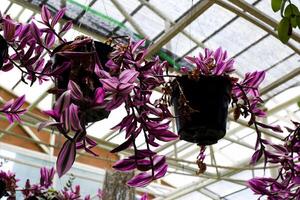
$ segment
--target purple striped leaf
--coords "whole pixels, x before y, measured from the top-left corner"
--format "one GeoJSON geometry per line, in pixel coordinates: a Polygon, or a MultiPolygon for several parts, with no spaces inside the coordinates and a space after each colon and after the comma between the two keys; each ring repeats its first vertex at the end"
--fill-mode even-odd
{"type": "Polygon", "coordinates": [[[63,127],[66,131],[70,131],[70,127],[71,127],[70,123],[70,119],[69,108],[67,108],[61,113],[60,118],[60,120],[64,126],[63,127]]]}
{"type": "Polygon", "coordinates": [[[258,123],[256,124],[263,128],[270,129],[276,132],[283,132],[283,131],[279,125],[275,125],[275,126],[264,124],[259,122],[255,122],[258,123]]]}
{"type": "Polygon", "coordinates": [[[97,145],[97,143],[93,140],[86,136],[85,138],[87,143],[92,146],[93,146],[93,147],[97,145]]]}
{"type": "Polygon", "coordinates": [[[45,122],[43,122],[39,123],[38,129],[37,130],[39,131],[46,127],[50,126],[54,126],[61,125],[61,122],[47,121],[45,122]]]}
{"type": "Polygon", "coordinates": [[[42,44],[41,38],[41,34],[40,30],[34,22],[33,21],[30,25],[30,30],[34,39],[35,39],[38,44],[42,44]]]}
{"type": "Polygon", "coordinates": [[[147,157],[153,156],[157,153],[147,149],[139,149],[141,150],[137,150],[136,153],[135,157],[138,157],[136,158],[141,159],[147,157]]]}
{"type": "Polygon", "coordinates": [[[72,103],[69,107],[69,117],[72,130],[77,131],[82,131],[83,129],[81,125],[81,123],[78,116],[78,106],[77,106],[72,103]]]}
{"type": "Polygon", "coordinates": [[[34,69],[34,70],[38,72],[42,71],[45,61],[45,59],[43,58],[41,59],[39,59],[36,63],[34,69]]]}
{"type": "Polygon", "coordinates": [[[117,147],[112,150],[111,149],[111,153],[114,153],[122,151],[126,149],[131,146],[133,141],[132,140],[130,137],[129,139],[128,139],[123,143],[117,147]]]}
{"type": "Polygon", "coordinates": [[[257,194],[270,194],[270,192],[266,189],[267,185],[266,182],[263,181],[257,178],[254,178],[250,180],[249,179],[248,184],[249,186],[251,190],[252,190],[257,194]]]}
{"type": "Polygon", "coordinates": [[[144,193],[140,199],[141,200],[149,200],[148,197],[147,193],[144,193]]]}
{"type": "Polygon", "coordinates": [[[123,118],[121,122],[115,126],[110,129],[113,130],[118,128],[120,133],[125,127],[129,126],[130,123],[131,125],[133,118],[134,120],[134,116],[131,114],[132,115],[127,115],[127,116],[123,118]]]}
{"type": "Polygon", "coordinates": [[[113,92],[117,92],[118,80],[116,79],[102,79],[100,80],[102,84],[104,89],[107,91],[113,92]]]}
{"type": "Polygon", "coordinates": [[[15,100],[13,104],[11,106],[11,110],[16,111],[25,103],[25,95],[23,95],[21,96],[16,99],[15,100]]]}
{"type": "Polygon", "coordinates": [[[140,40],[133,45],[131,51],[131,53],[134,53],[139,47],[145,43],[145,39],[141,40],[140,40]]]}
{"type": "Polygon", "coordinates": [[[156,179],[158,179],[164,176],[165,176],[166,173],[168,168],[168,164],[166,163],[164,163],[160,168],[156,169],[154,177],[156,179]]]}
{"type": "Polygon", "coordinates": [[[82,100],[83,98],[83,94],[78,84],[71,80],[70,80],[68,84],[68,90],[70,90],[71,91],[71,95],[72,99],[78,100],[82,100]]]}
{"type": "Polygon", "coordinates": [[[51,22],[51,27],[53,27],[57,24],[60,19],[62,19],[63,15],[64,16],[66,9],[67,8],[62,8],[64,9],[59,10],[55,16],[53,18],[51,22]]]}
{"type": "Polygon", "coordinates": [[[9,18],[8,19],[2,18],[3,22],[3,26],[4,38],[8,41],[14,40],[13,39],[15,35],[16,28],[16,24],[9,18]]]}
{"type": "Polygon", "coordinates": [[[151,161],[148,159],[141,159],[143,160],[138,160],[137,169],[141,171],[147,171],[151,169],[152,168],[151,161]]]}
{"type": "Polygon", "coordinates": [[[76,154],[76,142],[71,140],[67,140],[64,144],[58,155],[56,165],[56,169],[59,177],[62,177],[72,166],[75,160],[76,154]]]}
{"type": "Polygon", "coordinates": [[[178,139],[178,135],[177,135],[174,133],[168,130],[152,130],[150,131],[149,131],[155,138],[161,141],[167,142],[172,141],[178,139]]]}
{"type": "Polygon", "coordinates": [[[8,62],[9,63],[4,64],[2,68],[1,69],[2,71],[7,72],[14,68],[14,65],[12,63],[8,62]]]}
{"type": "Polygon", "coordinates": [[[65,34],[65,33],[71,29],[72,29],[73,25],[72,20],[70,20],[66,22],[63,26],[60,32],[59,31],[59,35],[65,34]]]}
{"type": "Polygon", "coordinates": [[[7,119],[9,122],[9,123],[13,123],[14,121],[13,115],[11,114],[9,114],[5,113],[5,115],[7,119]]]}
{"type": "Polygon", "coordinates": [[[68,106],[69,108],[71,98],[70,91],[70,90],[66,91],[58,98],[58,99],[55,104],[54,109],[55,111],[56,109],[58,113],[62,113],[68,106]]]}
{"type": "Polygon", "coordinates": [[[158,169],[162,167],[166,162],[166,160],[165,156],[157,155],[153,157],[153,163],[154,169],[158,169]]]}
{"type": "Polygon", "coordinates": [[[144,187],[148,185],[153,179],[152,175],[148,173],[139,173],[139,174],[135,176],[127,182],[127,186],[128,185],[132,187],[144,187]]]}
{"type": "Polygon", "coordinates": [[[114,170],[115,169],[121,171],[131,171],[136,168],[136,161],[133,159],[123,159],[118,161],[113,165],[114,170]]]}
{"type": "Polygon", "coordinates": [[[87,147],[85,146],[84,148],[86,152],[92,154],[93,156],[97,156],[99,155],[91,150],[92,147],[87,147]]]}
{"type": "Polygon", "coordinates": [[[65,62],[60,66],[58,67],[49,74],[49,75],[58,76],[60,75],[68,69],[70,68],[71,64],[70,62],[65,62]]]}
{"type": "Polygon", "coordinates": [[[55,34],[53,33],[47,33],[44,40],[45,40],[45,43],[46,47],[50,48],[53,47],[53,46],[55,42],[55,34]]]}
{"type": "Polygon", "coordinates": [[[257,149],[259,150],[256,150],[254,154],[252,156],[250,163],[252,165],[256,164],[261,157],[262,157],[262,153],[263,153],[261,149],[257,149]]]}
{"type": "Polygon", "coordinates": [[[47,7],[48,6],[43,5],[41,11],[41,17],[43,21],[45,24],[49,24],[49,22],[51,18],[51,14],[47,7]]]}
{"type": "Polygon", "coordinates": [[[120,75],[119,78],[121,83],[131,83],[135,82],[135,81],[139,74],[140,73],[135,70],[131,69],[126,69],[128,70],[124,70],[120,75]]]}
{"type": "Polygon", "coordinates": [[[3,111],[6,111],[11,108],[11,107],[14,102],[14,101],[15,100],[11,99],[5,103],[2,108],[3,111]]]}
{"type": "Polygon", "coordinates": [[[59,112],[58,114],[58,110],[54,110],[56,109],[52,110],[42,111],[47,115],[48,115],[54,119],[57,120],[59,120],[60,114],[59,112]]]}
{"type": "Polygon", "coordinates": [[[103,88],[102,87],[98,87],[95,92],[94,103],[97,104],[102,104],[104,100],[105,94],[105,92],[103,88]]]}
{"type": "Polygon", "coordinates": [[[106,108],[106,110],[110,111],[115,109],[119,107],[123,102],[124,104],[125,98],[121,97],[122,96],[117,96],[117,97],[112,99],[112,100],[108,102],[105,108],[106,108]]]}

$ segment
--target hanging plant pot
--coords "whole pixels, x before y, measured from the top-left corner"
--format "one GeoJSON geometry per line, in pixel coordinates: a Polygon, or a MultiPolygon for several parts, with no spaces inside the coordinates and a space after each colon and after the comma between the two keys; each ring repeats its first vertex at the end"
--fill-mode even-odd
{"type": "Polygon", "coordinates": [[[95,92],[97,88],[102,86],[101,81],[100,83],[99,78],[95,73],[95,64],[98,58],[102,66],[105,66],[105,64],[108,60],[108,54],[112,51],[112,47],[106,44],[100,42],[94,41],[88,38],[84,38],[82,39],[74,40],[73,42],[69,42],[61,45],[54,49],[52,56],[53,64],[52,66],[53,70],[67,62],[71,62],[70,67],[58,75],[55,80],[55,89],[50,92],[56,93],[56,99],[58,99],[63,92],[68,89],[68,84],[70,80],[71,80],[77,84],[82,92],[84,99],[79,101],[74,100],[73,103],[80,107],[81,115],[84,115],[85,121],[86,123],[99,121],[109,116],[109,112],[99,106],[95,106],[91,100],[94,99],[95,92]],[[95,51],[97,55],[94,53],[95,51]]]}
{"type": "Polygon", "coordinates": [[[209,145],[217,143],[217,141],[224,137],[226,132],[226,126],[228,110],[228,106],[230,102],[231,82],[228,77],[220,76],[200,76],[198,80],[191,79],[186,75],[175,79],[173,83],[173,88],[172,101],[175,111],[177,128],[180,139],[200,145],[209,145]]]}

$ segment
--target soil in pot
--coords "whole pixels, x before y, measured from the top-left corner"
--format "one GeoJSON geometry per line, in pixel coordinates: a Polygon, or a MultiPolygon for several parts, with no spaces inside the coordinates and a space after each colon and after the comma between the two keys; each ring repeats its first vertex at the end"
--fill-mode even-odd
{"type": "Polygon", "coordinates": [[[180,139],[200,145],[209,145],[217,143],[217,141],[224,137],[226,133],[227,116],[228,112],[228,106],[230,102],[231,82],[228,77],[218,76],[202,76],[197,80],[191,79],[186,75],[175,79],[173,83],[172,103],[174,106],[175,111],[177,128],[180,139]]]}
{"type": "Polygon", "coordinates": [[[53,66],[54,69],[61,64],[66,61],[70,61],[71,59],[72,64],[70,68],[61,74],[61,76],[57,77],[55,81],[56,91],[56,99],[60,96],[62,91],[64,91],[67,89],[69,80],[74,81],[80,88],[86,100],[75,102],[73,102],[81,108],[79,109],[85,112],[83,113],[86,123],[99,121],[109,116],[109,112],[101,108],[92,106],[91,102],[88,102],[88,99],[93,99],[94,94],[96,89],[102,85],[97,76],[94,72],[95,62],[95,58],[92,54],[93,50],[97,52],[98,59],[99,59],[102,66],[105,66],[105,64],[108,60],[108,54],[112,51],[112,47],[106,44],[99,42],[90,40],[90,42],[86,42],[82,44],[74,44],[74,42],[69,42],[57,47],[54,51],[53,58],[54,61],[53,66]],[[61,55],[56,53],[69,48],[73,52],[85,52],[85,55],[70,57],[61,56],[61,55]]]}

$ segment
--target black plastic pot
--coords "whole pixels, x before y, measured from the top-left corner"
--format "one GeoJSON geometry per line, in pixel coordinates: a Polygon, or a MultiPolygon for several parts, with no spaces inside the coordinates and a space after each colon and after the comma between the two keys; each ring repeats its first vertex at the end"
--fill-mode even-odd
{"type": "Polygon", "coordinates": [[[0,198],[1,198],[7,195],[6,187],[6,183],[2,180],[0,180],[0,198]]]}
{"type": "Polygon", "coordinates": [[[224,137],[226,133],[226,127],[228,110],[228,106],[230,102],[231,82],[228,77],[218,76],[202,76],[197,80],[189,79],[188,76],[177,77],[173,84],[173,89],[172,100],[175,110],[177,129],[181,140],[183,140],[200,145],[209,145],[217,143],[217,141],[224,137]]]}
{"type": "MultiPolygon", "coordinates": [[[[94,67],[93,65],[94,61],[92,56],[88,55],[88,59],[85,57],[81,57],[71,58],[72,66],[55,79],[55,84],[57,92],[56,99],[61,95],[61,91],[65,91],[67,88],[69,80],[71,80],[78,84],[82,92],[84,97],[93,99],[94,94],[97,87],[102,86],[101,81],[100,83],[99,78],[94,72],[94,67]]],[[[106,62],[109,60],[108,55],[113,49],[112,47],[106,44],[100,42],[94,41],[90,43],[77,47],[71,50],[77,52],[87,52],[96,51],[101,64],[104,68],[106,62]]],[[[86,123],[99,121],[109,116],[110,112],[107,111],[101,108],[91,107],[88,102],[83,101],[81,102],[73,102],[80,107],[80,110],[84,111],[85,119],[86,123]]],[[[65,48],[67,48],[66,45],[69,45],[73,42],[70,42],[57,47],[54,51],[53,58],[54,61],[53,66],[54,69],[62,63],[71,59],[66,58],[55,53],[60,51],[65,48]]]]}

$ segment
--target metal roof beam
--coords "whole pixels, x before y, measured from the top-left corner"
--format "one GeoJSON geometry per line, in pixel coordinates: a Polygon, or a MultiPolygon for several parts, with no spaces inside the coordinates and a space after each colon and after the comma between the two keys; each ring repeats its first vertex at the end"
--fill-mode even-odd
{"type": "MultiPolygon", "coordinates": [[[[271,18],[266,16],[263,14],[256,8],[250,4],[246,4],[248,5],[240,8],[242,8],[246,9],[247,13],[233,5],[223,0],[216,0],[216,3],[221,6],[227,9],[243,18],[259,27],[270,34],[276,38],[278,38],[277,32],[274,30],[276,27],[278,22],[271,18]],[[250,15],[254,13],[252,12],[248,12],[249,10],[248,9],[252,10],[250,11],[255,11],[256,15],[250,15]]],[[[300,55],[300,51],[295,45],[290,42],[289,41],[286,45],[296,52],[300,55]]],[[[300,41],[300,36],[295,34],[291,36],[294,39],[298,42],[300,41]]],[[[230,2],[234,1],[235,2],[236,1],[241,2],[238,0],[230,0],[230,2]]],[[[245,3],[247,2],[242,1],[245,3]]],[[[237,5],[238,7],[240,4],[237,5]]],[[[241,3],[243,5],[245,4],[241,3]]]]}
{"type": "Polygon", "coordinates": [[[199,2],[196,5],[190,9],[190,11],[173,26],[168,29],[154,44],[149,47],[148,53],[148,57],[151,56],[157,52],[177,34],[181,31],[192,22],[206,10],[215,3],[215,0],[203,0],[199,2]]]}
{"type": "MultiPolygon", "coordinates": [[[[28,127],[26,126],[22,126],[21,124],[21,127],[30,137],[36,141],[41,142],[40,138],[28,127]]],[[[46,146],[45,145],[40,143],[36,143],[44,152],[48,154],[50,153],[50,149],[46,146]]]]}
{"type": "Polygon", "coordinates": [[[221,196],[205,188],[201,188],[203,189],[200,189],[197,191],[204,195],[212,199],[217,200],[221,200],[221,196]]]}
{"type": "Polygon", "coordinates": [[[281,77],[277,80],[268,85],[260,90],[260,93],[261,95],[265,94],[270,91],[283,84],[289,80],[293,79],[294,78],[300,74],[300,67],[299,67],[295,69],[281,77]]]}
{"type": "MultiPolygon", "coordinates": [[[[134,16],[141,8],[142,10],[143,5],[141,4],[137,6],[130,14],[130,16],[134,16]]],[[[120,27],[118,26],[116,27],[109,33],[107,37],[111,37],[113,35],[119,30],[120,30],[120,27]]],[[[128,20],[126,18],[120,23],[125,24],[128,20]]]]}
{"type": "MultiPolygon", "coordinates": [[[[164,14],[158,9],[150,3],[145,0],[139,0],[140,3],[146,6],[160,17],[165,20],[173,26],[175,24],[176,24],[175,22],[171,20],[168,16],[164,14]]],[[[183,30],[181,31],[183,35],[184,35],[192,41],[197,44],[197,47],[205,48],[205,45],[194,37],[189,33],[187,31],[183,30]]]]}
{"type": "Polygon", "coordinates": [[[132,16],[128,14],[123,6],[116,0],[111,0],[111,1],[119,11],[124,17],[133,27],[137,32],[139,34],[145,37],[147,37],[146,33],[142,30],[142,29],[135,21],[132,16]]]}
{"type": "MultiPolygon", "coordinates": [[[[279,23],[279,22],[264,13],[257,8],[253,6],[247,2],[243,0],[227,0],[230,2],[236,6],[237,6],[250,14],[258,19],[272,27],[272,28],[276,30],[279,23]]],[[[299,44],[300,40],[300,35],[294,32],[293,31],[291,38],[298,42],[299,44]]],[[[219,2],[224,1],[222,0],[216,0],[219,2]]]]}
{"type": "MultiPolygon", "coordinates": [[[[209,185],[217,182],[221,180],[225,180],[235,182],[233,183],[245,185],[244,181],[234,181],[234,180],[230,178],[226,178],[226,177],[234,175],[234,174],[239,172],[243,170],[239,170],[229,170],[220,177],[214,177],[217,179],[209,179],[198,181],[193,182],[182,187],[178,188],[166,195],[166,199],[165,197],[164,200],[173,200],[183,196],[194,191],[198,191],[198,190],[203,188],[209,185]]],[[[246,161],[242,163],[242,166],[246,166],[245,167],[249,166],[249,161],[246,161]]],[[[162,198],[156,198],[153,200],[162,200],[162,198]]]]}

